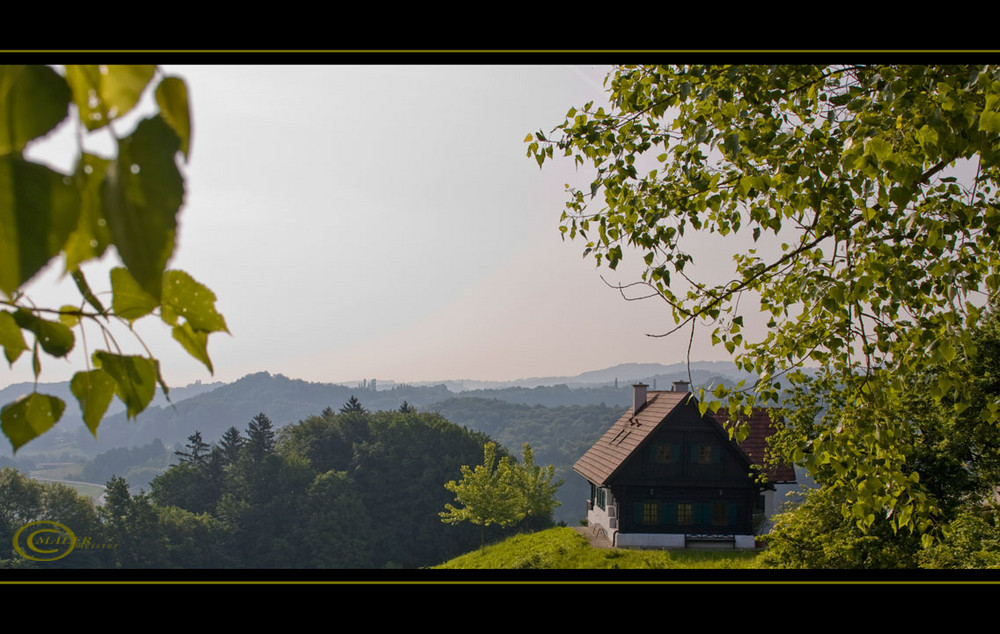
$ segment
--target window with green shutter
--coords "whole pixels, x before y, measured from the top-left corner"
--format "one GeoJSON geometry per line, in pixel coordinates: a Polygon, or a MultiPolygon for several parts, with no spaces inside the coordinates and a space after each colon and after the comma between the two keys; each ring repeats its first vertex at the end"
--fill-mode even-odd
{"type": "Polygon", "coordinates": [[[718,464],[721,459],[721,449],[717,443],[707,442],[693,442],[690,447],[690,461],[695,464],[707,465],[712,464],[718,464]]]}
{"type": "Polygon", "coordinates": [[[646,525],[654,525],[659,523],[659,505],[654,502],[645,502],[643,505],[643,512],[642,523],[646,525]]]}

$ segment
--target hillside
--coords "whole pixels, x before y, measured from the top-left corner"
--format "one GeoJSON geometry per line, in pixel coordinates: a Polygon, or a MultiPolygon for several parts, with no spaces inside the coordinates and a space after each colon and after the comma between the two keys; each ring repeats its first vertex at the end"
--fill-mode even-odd
{"type": "MultiPolygon", "coordinates": [[[[625,407],[629,403],[631,382],[642,380],[654,388],[668,389],[673,380],[687,379],[688,373],[684,364],[626,364],[573,376],[526,379],[496,384],[472,381],[451,381],[417,385],[395,384],[390,381],[365,381],[353,387],[339,384],[315,383],[262,372],[248,375],[232,383],[195,384],[171,389],[169,402],[159,393],[146,411],[130,422],[126,419],[119,401],[114,400],[95,440],[83,424],[67,383],[41,384],[38,390],[63,398],[68,404],[64,418],[51,430],[21,450],[18,457],[57,452],[92,456],[116,447],[133,447],[146,445],[158,439],[169,447],[182,443],[195,431],[200,431],[207,442],[215,441],[231,426],[241,427],[254,415],[265,411],[279,428],[329,407],[337,408],[354,395],[371,411],[397,409],[405,401],[419,409],[457,397],[491,399],[511,403],[552,407],[598,405],[625,407]]],[[[719,382],[731,383],[741,378],[730,363],[693,363],[691,373],[696,385],[708,385],[719,382]]],[[[7,402],[31,391],[32,384],[22,383],[0,389],[1,402],[7,402]]],[[[11,455],[9,446],[0,446],[0,456],[11,455]]]]}
{"type": "Polygon", "coordinates": [[[604,549],[592,547],[584,536],[574,528],[560,527],[533,533],[518,535],[479,550],[475,550],[433,567],[435,569],[694,569],[721,569],[756,568],[757,552],[702,550],[687,550],[683,551],[604,549]]]}
{"type": "MultiPolygon", "coordinates": [[[[421,412],[438,412],[452,422],[486,434],[518,456],[523,443],[531,443],[538,464],[553,464],[564,483],[557,495],[561,505],[555,509],[555,520],[574,526],[582,518],[589,491],[586,482],[572,471],[572,465],[630,403],[632,382],[641,380],[653,387],[667,388],[675,380],[688,377],[683,365],[627,364],[570,377],[531,378],[499,389],[466,389],[457,392],[442,383],[430,385],[406,385],[368,379],[355,386],[309,382],[263,372],[248,375],[232,383],[197,384],[171,390],[171,404],[161,396],[135,420],[128,421],[120,410],[106,417],[101,426],[96,440],[83,425],[65,383],[39,386],[42,391],[63,396],[69,403],[65,421],[20,451],[15,460],[0,447],[0,463],[32,472],[45,464],[78,474],[85,471],[104,484],[111,473],[129,476],[130,485],[143,488],[174,459],[173,451],[184,445],[191,434],[199,431],[205,443],[217,442],[229,427],[243,428],[250,419],[263,411],[279,429],[330,408],[337,409],[355,395],[367,411],[396,411],[404,401],[421,412]],[[159,447],[159,458],[135,457],[159,447]],[[563,380],[568,383],[531,385],[563,380]]],[[[728,364],[702,363],[692,367],[692,375],[702,384],[736,381],[738,375],[722,375],[728,364]]],[[[20,384],[1,391],[7,399],[30,390],[30,384],[20,384]]]]}

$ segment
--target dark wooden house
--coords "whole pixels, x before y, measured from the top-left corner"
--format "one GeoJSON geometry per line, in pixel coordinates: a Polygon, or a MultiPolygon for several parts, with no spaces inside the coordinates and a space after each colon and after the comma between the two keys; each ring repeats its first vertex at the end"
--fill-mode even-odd
{"type": "Polygon", "coordinates": [[[760,479],[763,460],[767,437],[774,431],[764,409],[750,417],[750,434],[742,444],[730,440],[722,417],[700,414],[697,402],[685,387],[671,391],[647,391],[644,384],[634,386],[634,404],[573,467],[591,483],[591,498],[588,503],[588,524],[596,531],[604,531],[616,546],[649,547],[687,547],[694,542],[722,544],[740,548],[753,548],[755,527],[763,518],[767,504],[767,493],[774,491],[774,484],[795,482],[794,470],[788,467],[765,469],[766,481],[760,479]]]}

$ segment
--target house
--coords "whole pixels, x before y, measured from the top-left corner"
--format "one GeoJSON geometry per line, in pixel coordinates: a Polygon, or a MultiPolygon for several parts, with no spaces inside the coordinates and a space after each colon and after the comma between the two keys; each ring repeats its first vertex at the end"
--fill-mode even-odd
{"type": "Polygon", "coordinates": [[[794,470],[787,466],[764,470],[764,447],[773,429],[766,410],[755,411],[749,420],[750,434],[739,444],[729,439],[725,416],[702,415],[686,382],[676,382],[672,391],[648,391],[646,384],[633,385],[633,406],[575,464],[573,469],[591,483],[591,498],[588,502],[588,525],[598,532],[604,531],[615,546],[684,548],[700,543],[753,549],[755,529],[774,508],[775,484],[794,484],[794,470]],[[759,481],[761,470],[767,475],[766,482],[759,481]]]}

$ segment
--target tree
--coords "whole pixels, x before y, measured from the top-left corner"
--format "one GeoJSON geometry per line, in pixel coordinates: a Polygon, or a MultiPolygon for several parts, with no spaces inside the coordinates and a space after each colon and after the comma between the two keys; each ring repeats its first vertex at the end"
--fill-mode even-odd
{"type": "Polygon", "coordinates": [[[255,463],[263,460],[265,456],[273,453],[275,445],[275,434],[272,422],[264,413],[260,413],[253,417],[248,425],[247,432],[248,439],[245,445],[255,463]]]}
{"type": "Polygon", "coordinates": [[[55,522],[67,528],[80,540],[100,541],[97,513],[91,500],[76,493],[74,489],[60,483],[36,481],[12,468],[1,468],[0,473],[0,568],[13,567],[30,567],[35,565],[29,558],[37,556],[42,560],[45,567],[57,566],[61,568],[93,568],[103,566],[106,562],[105,553],[83,547],[70,550],[69,555],[62,549],[45,552],[46,546],[39,545],[37,549],[27,542],[15,542],[13,538],[21,528],[32,522],[41,521],[55,522]],[[24,561],[25,554],[30,561],[24,561]],[[22,550],[18,551],[19,543],[22,550]]]}
{"type": "Polygon", "coordinates": [[[128,483],[122,478],[114,476],[107,483],[104,503],[98,510],[98,515],[103,525],[106,539],[110,543],[115,545],[113,552],[116,567],[133,568],[154,568],[163,566],[164,548],[164,534],[160,527],[155,509],[147,494],[141,493],[134,496],[130,493],[128,483]]]}
{"type": "Polygon", "coordinates": [[[552,514],[555,508],[561,504],[556,498],[556,492],[563,483],[563,479],[553,483],[555,468],[551,464],[545,467],[534,464],[533,453],[530,444],[524,443],[522,449],[522,459],[520,464],[516,465],[516,472],[525,501],[525,515],[541,526],[552,525],[552,514]]]}
{"type": "MultiPolygon", "coordinates": [[[[223,316],[215,310],[215,294],[184,271],[166,269],[174,251],[177,219],[184,197],[184,178],[176,163],[176,155],[190,159],[191,123],[186,83],[178,77],[165,76],[154,66],[68,65],[61,72],[48,66],[0,66],[0,191],[6,192],[0,201],[0,344],[10,365],[28,351],[36,378],[41,374],[41,356],[66,357],[76,345],[75,328],[83,340],[85,324],[97,328],[106,347],[93,350],[85,369],[72,376],[71,390],[93,435],[115,394],[125,403],[130,418],[144,410],[154,395],[157,383],[167,393],[158,362],[132,328],[133,322],[156,312],[185,350],[213,371],[206,344],[210,333],[228,330],[223,316]],[[80,146],[73,173],[65,174],[24,158],[23,151],[69,118],[76,122],[80,146]],[[34,276],[58,257],[81,297],[60,307],[39,306],[26,295],[26,286],[34,276]],[[113,245],[123,265],[110,271],[111,302],[107,307],[90,286],[80,265],[100,257],[113,245]],[[122,135],[120,118],[132,111],[155,78],[156,113],[139,121],[133,130],[122,135]],[[101,135],[110,136],[117,150],[109,158],[89,152],[83,143],[101,135]],[[114,336],[117,328],[134,335],[145,354],[126,354],[127,345],[114,336]]],[[[36,391],[1,408],[0,426],[15,450],[52,427],[66,408],[62,399],[36,391]]]]}
{"type": "Polygon", "coordinates": [[[218,444],[218,448],[225,464],[232,464],[238,459],[242,448],[245,444],[246,440],[241,434],[240,430],[236,426],[232,426],[226,430],[218,444]]]}
{"type": "MultiPolygon", "coordinates": [[[[837,465],[830,485],[844,487],[863,527],[872,517],[886,518],[892,529],[928,534],[941,510],[896,444],[914,385],[934,366],[936,380],[927,386],[930,398],[963,412],[973,398],[953,360],[976,349],[972,333],[983,318],[983,308],[1000,294],[1000,211],[997,196],[1000,174],[1000,68],[989,66],[771,66],[619,67],[607,76],[611,108],[573,108],[553,133],[528,135],[528,153],[541,165],[557,151],[596,171],[588,187],[570,187],[560,229],[566,237],[585,241],[584,252],[614,270],[625,257],[642,260],[641,279],[617,286],[625,297],[654,296],[664,301],[676,325],[664,334],[708,324],[714,344],[726,347],[741,368],[756,375],[753,385],[719,386],[710,397],[699,391],[703,407],[716,409],[726,402],[732,412],[778,401],[784,385],[803,386],[809,379],[803,368],[818,364],[826,375],[824,400],[838,399],[865,409],[866,415],[833,421],[820,443],[805,439],[792,458],[805,466],[837,465]],[[716,280],[698,271],[691,242],[699,233],[729,238],[735,251],[732,270],[716,280]],[[745,314],[767,315],[766,333],[744,331],[745,314]]],[[[977,414],[995,435],[1000,416],[1000,397],[993,395],[977,414]]]]}
{"type": "Polygon", "coordinates": [[[455,501],[462,506],[457,507],[450,503],[445,504],[446,511],[439,513],[444,523],[453,524],[466,521],[481,527],[481,546],[485,545],[485,528],[494,524],[503,527],[514,525],[526,516],[525,499],[517,473],[509,457],[505,456],[497,462],[497,445],[488,441],[484,447],[484,461],[473,469],[465,465],[461,467],[462,479],[457,482],[453,480],[445,484],[445,488],[455,494],[455,501]]]}
{"type": "Polygon", "coordinates": [[[920,540],[918,534],[907,532],[894,532],[886,522],[876,523],[864,530],[851,518],[845,518],[841,510],[847,500],[844,489],[823,487],[806,491],[806,499],[793,510],[775,516],[773,529],[765,536],[768,547],[760,559],[762,566],[779,568],[836,569],[866,569],[911,568],[917,565],[917,554],[920,550],[920,540]]]}
{"type": "Polygon", "coordinates": [[[541,467],[534,464],[532,448],[526,442],[523,446],[522,463],[518,464],[508,456],[504,456],[497,461],[497,445],[493,442],[487,442],[484,447],[484,462],[473,470],[463,464],[462,469],[463,478],[459,481],[449,481],[444,487],[455,494],[455,500],[464,506],[460,509],[449,503],[445,505],[447,511],[439,513],[443,522],[451,524],[466,521],[481,526],[481,546],[485,541],[485,527],[496,524],[501,527],[511,526],[529,518],[540,527],[552,525],[552,510],[560,504],[555,498],[556,489],[563,484],[561,480],[553,484],[554,466],[541,467]]]}
{"type": "Polygon", "coordinates": [[[210,448],[209,444],[203,441],[200,431],[197,431],[188,437],[188,442],[184,447],[189,451],[175,451],[174,454],[179,457],[181,463],[192,463],[196,465],[202,465],[207,461],[210,448]]]}
{"type": "Polygon", "coordinates": [[[340,411],[342,414],[359,413],[365,413],[365,410],[356,396],[352,395],[346,403],[341,407],[340,411]]]}
{"type": "MultiPolygon", "coordinates": [[[[984,314],[984,321],[968,333],[976,348],[962,351],[953,362],[931,366],[922,374],[912,378],[907,406],[893,414],[895,429],[881,431],[891,435],[892,454],[879,446],[858,446],[853,449],[852,462],[864,462],[872,472],[885,468],[886,458],[898,458],[910,472],[914,486],[910,493],[927,514],[929,524],[920,531],[921,536],[936,536],[949,542],[950,524],[969,508],[977,509],[1000,484],[1000,439],[993,424],[984,419],[983,410],[1000,395],[1000,316],[992,306],[984,314]],[[950,396],[938,399],[930,395],[942,376],[962,376],[967,405],[959,410],[950,396]]],[[[821,499],[839,501],[837,507],[843,518],[871,533],[881,532],[884,543],[896,542],[912,555],[913,536],[892,523],[892,515],[877,516],[870,511],[871,498],[893,494],[882,490],[870,476],[863,479],[851,473],[850,463],[843,460],[817,461],[811,447],[821,447],[835,441],[839,429],[876,429],[880,417],[889,417],[871,405],[851,399],[837,388],[835,377],[821,370],[786,394],[784,424],[772,438],[772,449],[784,456],[799,456],[820,488],[838,491],[821,499]]],[[[854,530],[835,531],[819,528],[819,522],[805,522],[816,526],[817,536],[854,535],[854,530]]],[[[775,544],[791,533],[777,531],[772,537],[775,544]]],[[[906,559],[894,555],[898,565],[906,559]]],[[[922,546],[928,548],[931,542],[924,539],[922,546]]],[[[789,554],[802,550],[792,547],[789,554]]]]}

